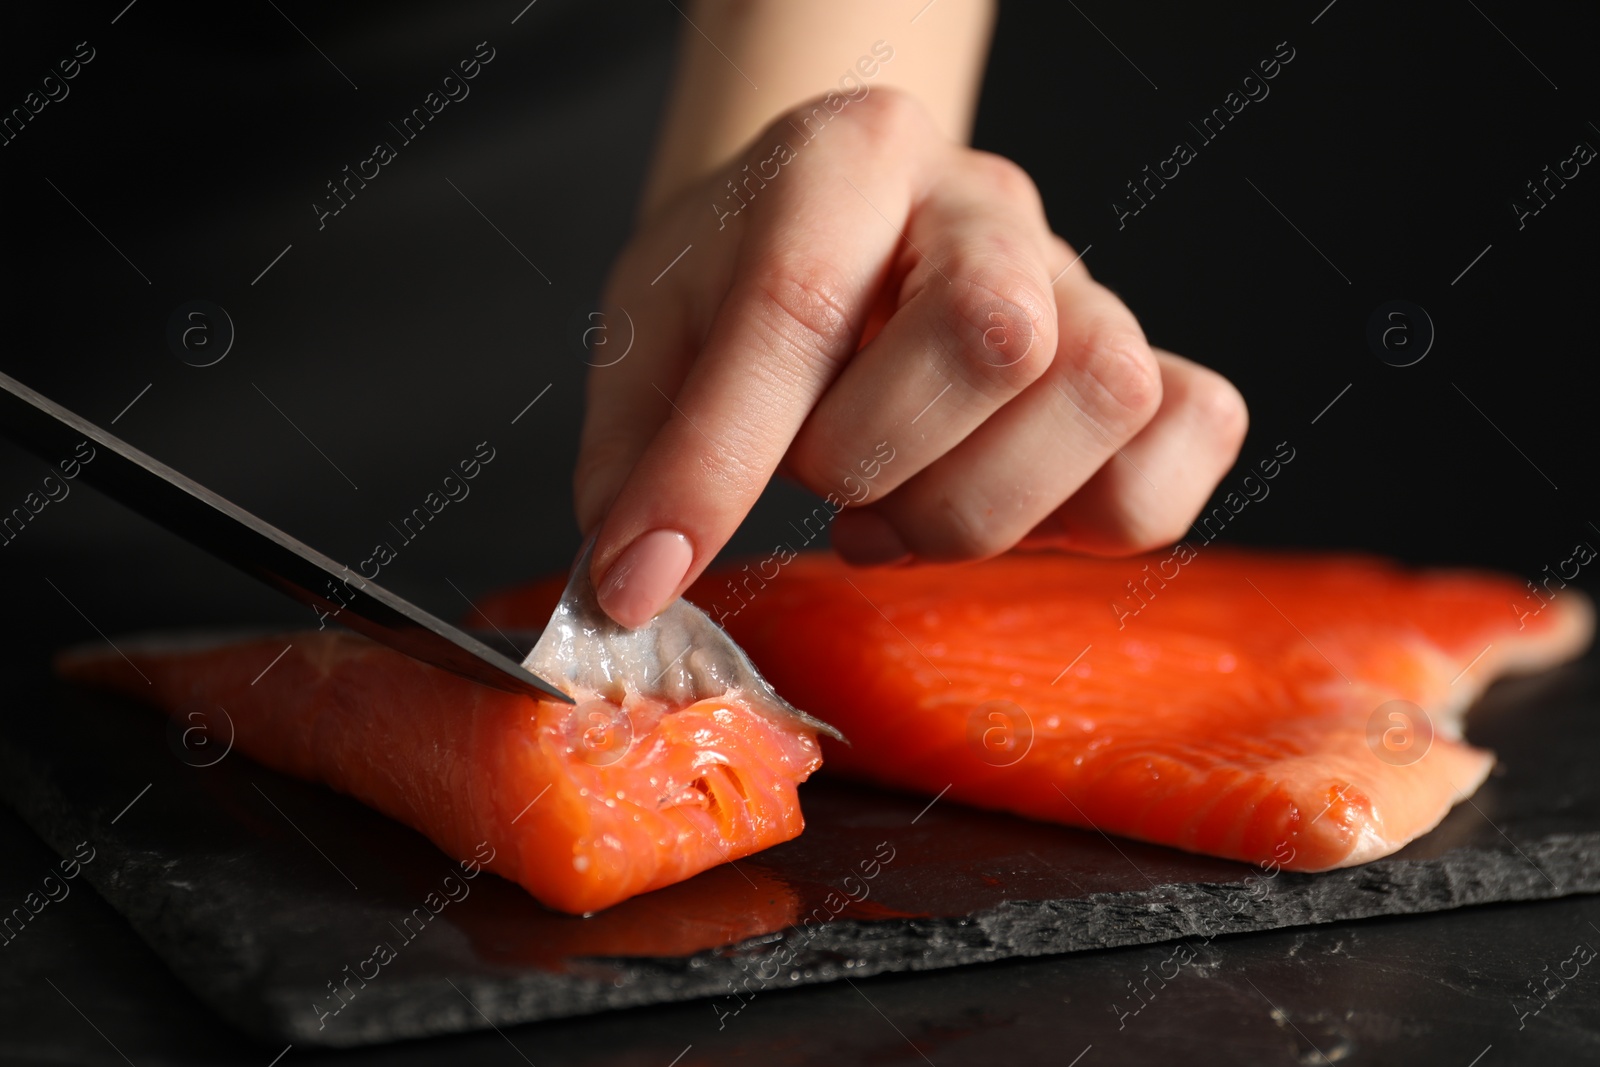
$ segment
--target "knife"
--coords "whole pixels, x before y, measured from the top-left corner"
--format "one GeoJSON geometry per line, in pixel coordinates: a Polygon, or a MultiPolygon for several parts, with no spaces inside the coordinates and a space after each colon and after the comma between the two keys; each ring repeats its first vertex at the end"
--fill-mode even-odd
{"type": "Polygon", "coordinates": [[[323,614],[334,614],[349,628],[411,657],[503,691],[574,703],[562,690],[470,635],[376,584],[12,378],[0,372],[0,432],[50,464],[71,456],[81,442],[93,442],[93,462],[80,463],[78,477],[114,500],[323,614]]]}

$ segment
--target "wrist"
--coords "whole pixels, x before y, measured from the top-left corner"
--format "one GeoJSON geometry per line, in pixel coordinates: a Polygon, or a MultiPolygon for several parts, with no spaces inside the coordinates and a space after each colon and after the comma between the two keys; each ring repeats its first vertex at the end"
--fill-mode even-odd
{"type": "Polygon", "coordinates": [[[637,213],[640,223],[658,217],[666,204],[751,151],[757,134],[803,102],[893,87],[918,99],[944,135],[963,144],[968,138],[994,16],[994,0],[970,0],[927,7],[926,0],[887,0],[867,5],[854,0],[814,0],[808,4],[751,3],[734,0],[703,0],[686,6],[677,71],[637,213]]]}

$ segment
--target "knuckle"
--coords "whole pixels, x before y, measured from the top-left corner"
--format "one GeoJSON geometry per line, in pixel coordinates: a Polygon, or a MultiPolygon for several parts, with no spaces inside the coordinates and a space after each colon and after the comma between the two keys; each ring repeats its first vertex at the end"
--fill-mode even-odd
{"type": "Polygon", "coordinates": [[[1084,380],[1096,417],[1127,438],[1150,422],[1162,402],[1163,388],[1159,365],[1140,331],[1123,325],[1106,325],[1093,328],[1084,336],[1075,355],[1075,368],[1084,380]]]}
{"type": "Polygon", "coordinates": [[[1056,348],[1055,306],[1034,282],[1013,268],[991,268],[957,269],[954,291],[946,299],[947,326],[953,355],[976,389],[1012,395],[1039,378],[1052,363],[1056,348]]]}
{"type": "Polygon", "coordinates": [[[855,337],[855,318],[836,274],[818,263],[791,263],[777,265],[756,274],[751,283],[759,294],[758,306],[765,326],[784,346],[805,359],[830,365],[846,357],[851,350],[855,337]]]}
{"type": "Polygon", "coordinates": [[[1036,205],[1042,213],[1042,198],[1034,181],[1023,167],[1007,157],[984,151],[975,151],[970,154],[970,161],[981,181],[1002,199],[1017,199],[1036,205]]]}

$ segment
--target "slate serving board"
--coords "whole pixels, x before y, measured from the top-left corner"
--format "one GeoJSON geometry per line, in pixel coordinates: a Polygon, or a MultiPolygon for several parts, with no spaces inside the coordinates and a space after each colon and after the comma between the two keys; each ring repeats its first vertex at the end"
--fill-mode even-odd
{"type": "Polygon", "coordinates": [[[1388,860],[1321,875],[1272,874],[1257,868],[819,778],[802,789],[809,828],[797,840],[583,920],[548,912],[513,885],[486,873],[472,878],[418,834],[323,788],[275,774],[234,753],[178,743],[177,732],[157,713],[44,680],[18,688],[0,726],[0,793],[64,856],[86,841],[95,853],[80,874],[120,911],[187,984],[222,1016],[261,1038],[307,1044],[355,1045],[703,997],[720,1019],[731,1019],[755,998],[783,988],[850,977],[1403,913],[1600,891],[1600,785],[1591,769],[1600,744],[1600,674],[1593,657],[1582,665],[1498,685],[1470,716],[1469,735],[1501,755],[1496,775],[1433,832],[1388,860]]]}

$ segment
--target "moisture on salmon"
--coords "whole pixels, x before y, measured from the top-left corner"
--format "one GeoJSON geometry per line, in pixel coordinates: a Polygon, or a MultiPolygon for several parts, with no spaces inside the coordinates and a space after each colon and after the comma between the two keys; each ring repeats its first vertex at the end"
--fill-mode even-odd
{"type": "Polygon", "coordinates": [[[773,709],[760,688],[697,693],[677,700],[622,683],[605,693],[577,691],[577,706],[491,690],[350,633],[306,631],[231,643],[118,640],[123,656],[107,646],[69,651],[56,660],[60,674],[154,703],[181,720],[190,710],[225,708],[240,752],[278,771],[327,784],[419,830],[455,859],[494,854],[484,866],[520,884],[545,905],[570,913],[589,913],[797,836],[803,826],[796,788],[822,762],[813,724],[773,709]]]}
{"type": "MultiPolygon", "coordinates": [[[[829,555],[802,555],[769,576],[746,569],[709,574],[688,595],[710,607],[779,691],[843,729],[853,745],[828,747],[829,769],[872,782],[1214,855],[1310,872],[1385,856],[1428,830],[1487,776],[1494,758],[1462,738],[1463,712],[1495,675],[1550,665],[1578,654],[1589,642],[1593,614],[1580,593],[1565,591],[1536,616],[1525,612],[1522,582],[1477,572],[1419,572],[1360,557],[1230,551],[1218,547],[1192,559],[1093,560],[1049,553],[1016,553],[972,566],[851,570],[829,555]]],[[[547,585],[501,594],[483,608],[500,625],[524,624],[548,611],[555,589],[547,585]]]]}

